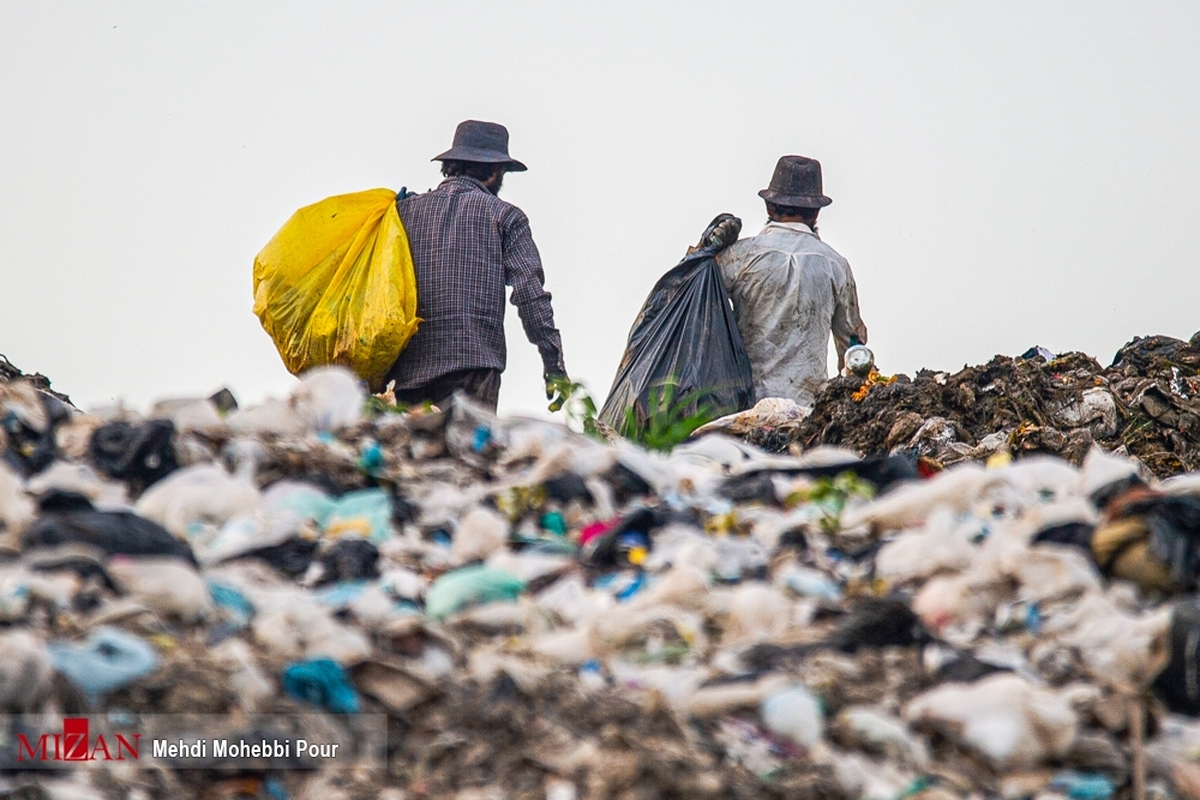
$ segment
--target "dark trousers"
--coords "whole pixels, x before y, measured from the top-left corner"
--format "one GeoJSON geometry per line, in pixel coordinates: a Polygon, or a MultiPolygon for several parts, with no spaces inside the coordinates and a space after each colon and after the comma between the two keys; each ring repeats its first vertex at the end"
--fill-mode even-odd
{"type": "Polygon", "coordinates": [[[453,372],[443,376],[423,386],[409,389],[395,389],[394,393],[398,403],[414,405],[430,402],[444,408],[454,392],[460,390],[477,402],[495,412],[497,406],[501,380],[501,371],[493,369],[467,369],[453,372]]]}

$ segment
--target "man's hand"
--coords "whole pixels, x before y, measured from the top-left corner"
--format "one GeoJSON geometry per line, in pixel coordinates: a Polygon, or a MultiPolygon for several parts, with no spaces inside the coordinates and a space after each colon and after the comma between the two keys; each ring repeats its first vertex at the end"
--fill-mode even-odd
{"type": "Polygon", "coordinates": [[[544,375],[546,397],[550,402],[548,408],[549,412],[556,412],[562,409],[570,394],[572,384],[569,377],[564,374],[548,373],[544,375]]]}
{"type": "Polygon", "coordinates": [[[702,236],[699,243],[700,248],[712,248],[717,251],[723,250],[738,239],[742,225],[741,220],[732,214],[724,213],[714,218],[702,236]]]}

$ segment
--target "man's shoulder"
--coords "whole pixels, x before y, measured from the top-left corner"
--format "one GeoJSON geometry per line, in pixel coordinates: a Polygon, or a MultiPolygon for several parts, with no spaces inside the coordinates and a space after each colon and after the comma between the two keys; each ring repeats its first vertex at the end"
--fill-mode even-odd
{"type": "Polygon", "coordinates": [[[525,215],[518,207],[489,192],[483,185],[473,181],[452,182],[448,181],[443,186],[449,185],[455,191],[469,194],[471,203],[486,209],[491,215],[500,220],[517,219],[524,219],[525,215]]]}
{"type": "Polygon", "coordinates": [[[514,219],[526,220],[527,218],[524,212],[517,206],[488,193],[488,196],[499,214],[514,219]]]}
{"type": "Polygon", "coordinates": [[[741,239],[731,245],[718,255],[718,264],[726,271],[739,271],[752,263],[781,266],[785,263],[813,259],[828,263],[837,271],[846,271],[849,267],[848,261],[834,249],[814,235],[775,229],[764,231],[757,235],[741,239]]]}
{"type": "Polygon", "coordinates": [[[819,255],[839,259],[840,255],[814,235],[770,227],[756,235],[742,238],[730,245],[720,254],[730,259],[744,258],[764,253],[777,253],[785,255],[819,255]]]}
{"type": "Polygon", "coordinates": [[[847,263],[845,258],[832,247],[821,239],[815,233],[775,228],[769,228],[754,239],[762,239],[761,247],[774,250],[791,255],[797,258],[805,258],[818,257],[842,265],[847,263]]]}
{"type": "Polygon", "coordinates": [[[493,221],[500,229],[511,231],[515,227],[522,225],[528,226],[528,219],[522,210],[516,206],[495,196],[488,191],[472,194],[471,205],[479,215],[493,221]],[[477,196],[482,193],[482,198],[477,196]]]}
{"type": "Polygon", "coordinates": [[[846,259],[831,246],[815,236],[804,237],[809,240],[806,244],[806,249],[812,253],[826,258],[839,264],[847,264],[846,259]]]}
{"type": "Polygon", "coordinates": [[[770,252],[787,252],[791,248],[785,243],[781,243],[778,239],[759,233],[759,234],[741,238],[734,242],[718,254],[718,260],[724,260],[735,261],[749,259],[770,252]]]}
{"type": "Polygon", "coordinates": [[[447,180],[428,192],[408,196],[398,202],[398,209],[402,215],[406,212],[415,214],[430,213],[444,209],[455,195],[461,196],[459,202],[466,200],[465,206],[469,213],[479,214],[503,223],[522,221],[527,219],[523,211],[516,206],[496,196],[481,187],[457,181],[447,180]]]}

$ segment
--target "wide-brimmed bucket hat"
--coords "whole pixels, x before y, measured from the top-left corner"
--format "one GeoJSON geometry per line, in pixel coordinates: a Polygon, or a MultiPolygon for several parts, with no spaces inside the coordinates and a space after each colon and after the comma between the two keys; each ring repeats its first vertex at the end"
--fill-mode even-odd
{"type": "Polygon", "coordinates": [[[821,168],[819,161],[799,155],[785,155],[778,160],[769,187],[760,191],[759,196],[776,205],[803,208],[819,208],[831,204],[833,200],[823,194],[821,168]]]}
{"type": "Polygon", "coordinates": [[[504,163],[508,165],[508,170],[513,172],[526,171],[527,167],[521,162],[511,157],[508,152],[509,133],[505,127],[497,123],[472,120],[465,120],[458,125],[455,132],[452,148],[430,160],[437,161],[455,160],[488,163],[504,163]]]}

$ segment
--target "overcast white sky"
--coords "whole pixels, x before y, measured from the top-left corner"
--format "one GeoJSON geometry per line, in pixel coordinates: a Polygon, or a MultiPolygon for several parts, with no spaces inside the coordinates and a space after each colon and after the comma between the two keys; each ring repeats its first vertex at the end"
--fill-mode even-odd
{"type": "MultiPolygon", "coordinates": [[[[1039,344],[1056,351],[1083,349],[1105,362],[1134,335],[1162,333],[1187,339],[1200,325],[1200,4],[1192,2],[745,2],[733,3],[347,2],[63,3],[7,0],[0,9],[0,352],[27,371],[42,371],[82,405],[209,393],[226,384],[245,402],[288,391],[292,381],[251,310],[252,258],[295,209],[330,195],[382,186],[428,189],[440,179],[430,157],[449,146],[455,124],[465,117],[499,121],[511,129],[511,150],[530,170],[508,178],[502,196],[527,211],[544,260],[570,372],[604,398],[631,322],[650,288],[719,211],[736,212],[753,234],[765,218],[756,191],[766,185],[777,156],[796,152],[821,159],[832,204],[821,216],[822,236],[853,264],[873,348],[884,372],[955,368],[1039,344]]],[[[542,409],[539,360],[509,307],[509,365],[501,397],[502,411],[542,409]]]]}

